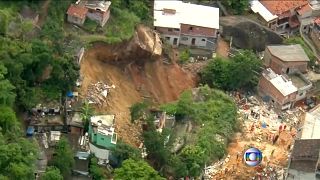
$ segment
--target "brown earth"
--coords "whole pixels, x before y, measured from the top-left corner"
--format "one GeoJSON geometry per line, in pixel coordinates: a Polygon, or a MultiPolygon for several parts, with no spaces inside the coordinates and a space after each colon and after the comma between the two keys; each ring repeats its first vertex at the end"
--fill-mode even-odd
{"type": "Polygon", "coordinates": [[[104,43],[95,43],[91,48],[87,50],[82,61],[80,73],[84,77],[80,94],[85,95],[89,84],[101,81],[109,85],[114,84],[116,88],[112,89],[108,97],[107,104],[102,107],[96,107],[96,111],[100,113],[109,113],[116,114],[116,120],[115,124],[118,137],[122,139],[126,142],[135,146],[139,146],[140,142],[140,134],[141,130],[140,126],[130,122],[130,116],[129,107],[133,104],[141,101],[145,99],[149,100],[156,105],[176,100],[182,91],[196,86],[196,78],[176,64],[172,64],[168,65],[163,63],[161,54],[162,54],[161,42],[157,34],[143,26],[139,26],[134,36],[130,41],[114,45],[108,45],[104,43]]]}

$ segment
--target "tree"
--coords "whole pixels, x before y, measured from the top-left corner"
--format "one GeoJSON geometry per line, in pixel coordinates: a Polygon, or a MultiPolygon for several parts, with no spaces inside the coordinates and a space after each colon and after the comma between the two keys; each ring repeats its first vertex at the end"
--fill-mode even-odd
{"type": "Polygon", "coordinates": [[[90,118],[91,118],[93,114],[93,111],[92,106],[91,108],[88,102],[89,101],[85,101],[83,107],[82,105],[80,115],[82,120],[84,124],[84,128],[86,133],[88,130],[90,118]]]}
{"type": "Polygon", "coordinates": [[[227,0],[223,1],[225,5],[235,11],[236,14],[242,14],[249,6],[249,0],[227,0]]]}
{"type": "Polygon", "coordinates": [[[129,159],[124,161],[121,168],[119,168],[115,169],[115,174],[114,179],[117,180],[129,180],[133,179],[148,180],[152,179],[153,180],[162,180],[166,179],[158,175],[157,171],[154,170],[150,165],[145,162],[141,160],[137,160],[129,159]]]}
{"type": "Polygon", "coordinates": [[[94,180],[101,180],[106,179],[105,174],[104,176],[104,172],[102,168],[98,166],[98,159],[94,157],[92,157],[90,161],[90,170],[89,168],[90,173],[92,176],[94,180]]]}
{"type": "Polygon", "coordinates": [[[134,122],[135,120],[144,119],[144,117],[143,117],[145,114],[146,108],[149,106],[144,102],[138,102],[140,103],[136,103],[131,106],[130,109],[131,122],[134,122]]]}
{"type": "Polygon", "coordinates": [[[261,69],[262,63],[252,51],[246,50],[240,50],[235,56],[228,60],[224,59],[218,58],[212,61],[205,67],[201,73],[202,82],[212,87],[216,87],[221,88],[227,90],[232,90],[242,88],[253,88],[257,84],[259,76],[261,69]]]}
{"type": "Polygon", "coordinates": [[[55,149],[52,161],[50,164],[58,168],[64,177],[66,177],[69,175],[70,175],[72,168],[74,164],[74,156],[72,150],[67,141],[65,138],[61,138],[59,142],[57,144],[55,148],[55,149]]]}
{"type": "Polygon", "coordinates": [[[112,154],[113,155],[119,160],[119,164],[121,165],[123,161],[130,158],[136,160],[137,160],[141,159],[141,155],[138,149],[135,148],[125,143],[120,141],[121,142],[117,142],[116,146],[112,154]]]}
{"type": "Polygon", "coordinates": [[[6,133],[10,131],[10,132],[14,132],[17,128],[18,122],[15,113],[11,107],[5,106],[0,106],[0,127],[3,132],[6,133]]]}
{"type": "Polygon", "coordinates": [[[60,173],[59,169],[58,169],[54,167],[49,167],[45,170],[47,171],[42,175],[41,180],[63,180],[63,176],[60,173]]]}
{"type": "Polygon", "coordinates": [[[188,61],[190,57],[190,50],[188,49],[186,49],[182,51],[179,57],[180,59],[180,63],[184,63],[188,61]]]}
{"type": "Polygon", "coordinates": [[[7,74],[7,70],[1,62],[0,64],[0,105],[7,105],[11,106],[12,105],[14,101],[16,96],[14,92],[12,91],[16,88],[10,83],[11,82],[3,77],[7,74]]]}

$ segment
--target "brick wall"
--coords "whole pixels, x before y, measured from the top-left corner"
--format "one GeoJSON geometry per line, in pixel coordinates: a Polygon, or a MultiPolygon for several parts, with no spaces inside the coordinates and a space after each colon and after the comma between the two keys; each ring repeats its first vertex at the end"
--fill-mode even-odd
{"type": "Polygon", "coordinates": [[[156,27],[156,30],[162,34],[172,35],[176,35],[179,36],[180,35],[180,31],[177,31],[177,29],[163,27],[156,27]],[[171,31],[169,30],[171,29],[171,31]]]}
{"type": "Polygon", "coordinates": [[[181,33],[184,34],[192,35],[197,36],[216,37],[216,29],[203,27],[190,25],[186,24],[181,24],[181,33]]]}
{"type": "Polygon", "coordinates": [[[278,74],[282,74],[286,73],[288,68],[289,68],[289,73],[291,73],[296,69],[303,73],[305,73],[307,70],[307,62],[286,62],[282,61],[278,58],[269,54],[268,50],[267,49],[265,55],[264,59],[264,63],[266,67],[270,67],[274,72],[278,74]]]}
{"type": "Polygon", "coordinates": [[[287,96],[286,97],[282,95],[280,91],[279,91],[273,86],[271,82],[267,80],[264,76],[261,76],[260,80],[259,81],[258,87],[259,91],[266,95],[270,96],[274,101],[280,105],[281,105],[285,104],[289,102],[293,102],[295,101],[296,93],[293,93],[287,96]]]}

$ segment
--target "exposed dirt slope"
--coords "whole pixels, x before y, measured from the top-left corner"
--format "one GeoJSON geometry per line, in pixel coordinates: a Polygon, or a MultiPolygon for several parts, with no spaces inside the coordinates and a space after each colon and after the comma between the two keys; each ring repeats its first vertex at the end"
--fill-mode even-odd
{"type": "Polygon", "coordinates": [[[195,86],[196,78],[175,64],[169,65],[163,64],[161,54],[161,43],[158,35],[147,28],[140,26],[134,36],[130,41],[115,45],[108,45],[104,43],[95,43],[91,48],[87,50],[82,61],[81,68],[81,74],[84,78],[82,88],[82,94],[85,94],[89,84],[99,81],[103,81],[107,84],[113,84],[117,87],[112,90],[108,98],[108,102],[106,106],[101,108],[97,108],[97,111],[112,113],[116,114],[116,130],[120,138],[126,142],[133,145],[138,146],[139,144],[140,127],[130,123],[129,107],[135,103],[141,101],[145,98],[149,99],[157,104],[176,100],[181,92],[187,89],[195,86]]]}

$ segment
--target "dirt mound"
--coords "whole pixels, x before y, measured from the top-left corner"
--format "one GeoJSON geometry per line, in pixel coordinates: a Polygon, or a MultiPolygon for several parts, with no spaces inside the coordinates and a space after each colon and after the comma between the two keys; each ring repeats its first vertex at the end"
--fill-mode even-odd
{"type": "Polygon", "coordinates": [[[129,107],[135,103],[147,99],[157,104],[176,100],[181,92],[196,85],[196,78],[188,72],[184,70],[176,64],[167,65],[163,63],[161,55],[162,51],[161,46],[161,42],[157,34],[145,27],[139,26],[134,36],[130,41],[115,45],[108,45],[104,43],[95,43],[91,48],[87,50],[82,61],[81,68],[81,75],[84,77],[81,92],[85,96],[89,84],[100,81],[109,84],[113,84],[117,87],[109,93],[106,106],[95,109],[99,112],[104,113],[111,113],[116,114],[116,128],[119,138],[130,144],[137,146],[139,145],[140,127],[129,122],[130,118],[129,107]]]}
{"type": "Polygon", "coordinates": [[[264,50],[266,45],[271,44],[282,44],[282,39],[279,35],[268,29],[246,18],[239,16],[233,17],[235,16],[229,16],[227,17],[222,17],[220,22],[223,28],[222,36],[230,41],[231,36],[233,45],[239,48],[244,49],[252,49],[259,52],[264,50]]]}

